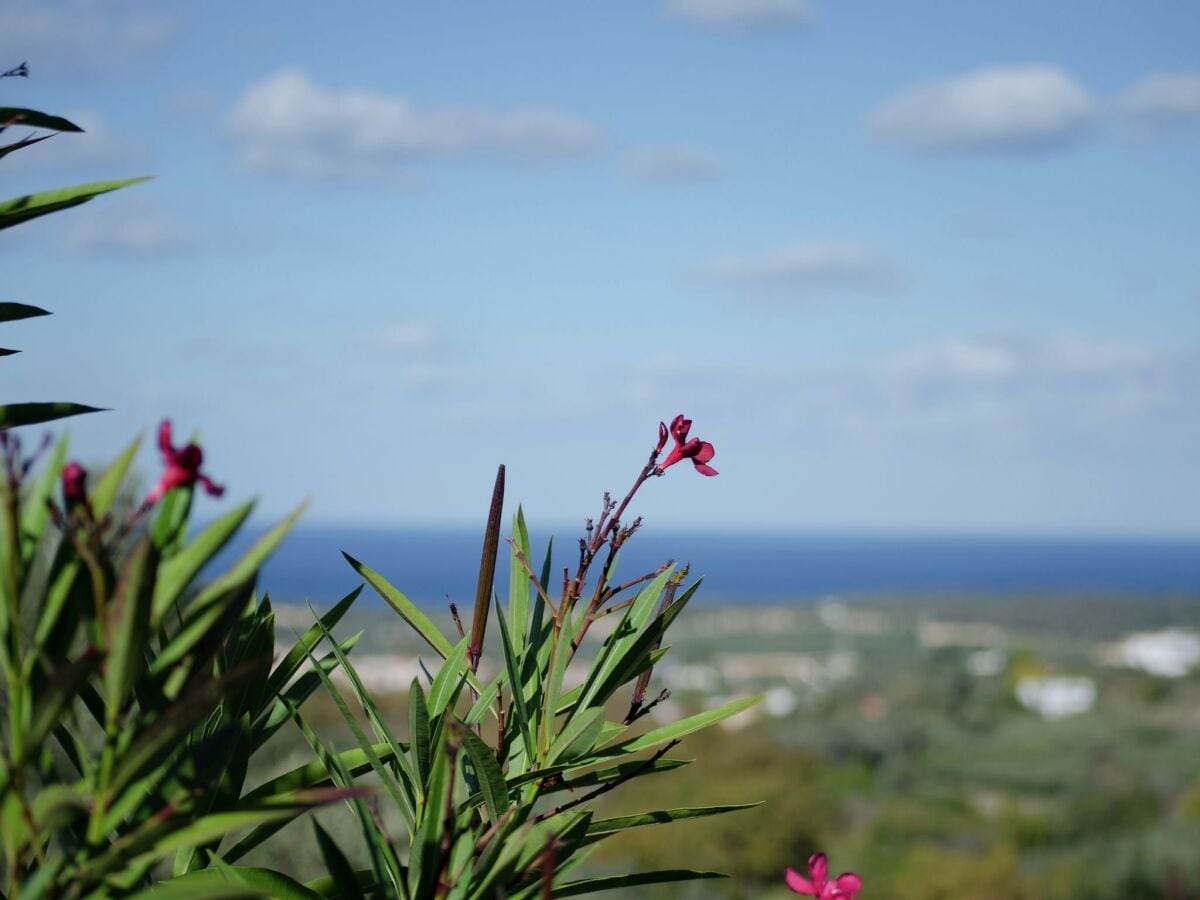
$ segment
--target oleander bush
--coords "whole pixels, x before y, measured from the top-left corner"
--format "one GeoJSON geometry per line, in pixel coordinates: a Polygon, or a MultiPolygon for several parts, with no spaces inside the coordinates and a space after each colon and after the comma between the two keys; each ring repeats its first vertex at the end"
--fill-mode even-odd
{"type": "MultiPolygon", "coordinates": [[[[700,585],[671,563],[624,581],[616,579],[619,551],[641,526],[624,515],[640,487],[681,461],[712,477],[713,445],[689,437],[690,420],[660,424],[657,444],[621,504],[608,499],[580,541],[573,575],[564,568],[561,589],[551,589],[551,546],[536,569],[522,510],[517,510],[507,544],[511,576],[503,602],[493,588],[500,539],[504,468],[500,468],[490,511],[469,632],[451,607],[458,637],[449,636],[377,572],[348,556],[352,568],[430,645],[429,678],[412,682],[404,727],[390,721],[349,660],[356,638],[332,637],[362,586],[316,619],[284,654],[277,647],[271,601],[257,589],[260,569],[299,514],[270,529],[219,575],[213,561],[245,524],[253,504],[244,503],[197,530],[190,524],[194,491],[224,493],[202,470],[203,454],[195,441],[176,447],[168,421],[158,431],[163,474],[139,502],[129,482],[138,441],[96,474],[67,459],[67,439],[26,447],[18,429],[97,409],[69,402],[13,402],[0,409],[0,900],[121,897],[466,898],[568,897],[603,890],[717,877],[717,873],[689,869],[596,875],[581,868],[595,844],[632,829],[731,812],[746,804],[655,809],[617,818],[597,818],[595,800],[688,762],[669,755],[683,737],[748,709],[758,698],[745,698],[674,722],[648,727],[648,715],[667,694],[648,697],[653,666],[670,651],[663,639],[700,585]],[[325,876],[304,885],[285,873],[241,861],[306,811],[333,802],[348,803],[359,825],[366,868],[354,869],[343,847],[313,820],[325,876]],[[275,733],[296,727],[312,749],[313,761],[251,785],[275,733]],[[332,700],[359,746],[335,750],[309,726],[302,708],[319,689],[332,700]],[[403,821],[402,832],[389,834],[383,813],[403,821]]],[[[0,230],[74,206],[144,179],[127,179],[37,193],[0,203],[0,230]]],[[[0,133],[19,127],[36,130],[0,147],[0,158],[78,128],[66,119],[18,107],[0,108],[0,133]]],[[[0,323],[49,314],[37,305],[0,302],[0,323]]],[[[27,76],[24,64],[0,77],[27,76]]]]}

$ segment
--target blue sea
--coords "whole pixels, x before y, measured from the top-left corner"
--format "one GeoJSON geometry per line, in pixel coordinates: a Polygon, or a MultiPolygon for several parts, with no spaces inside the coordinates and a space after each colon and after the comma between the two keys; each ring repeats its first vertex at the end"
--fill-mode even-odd
{"type": "MultiPolygon", "coordinates": [[[[1200,541],[1072,538],[668,534],[647,532],[635,536],[620,557],[618,579],[626,581],[670,559],[691,564],[691,574],[705,576],[697,601],[768,603],[811,600],[831,595],[944,592],[987,594],[1042,591],[1200,595],[1200,541]]],[[[442,606],[447,596],[467,607],[473,598],[483,531],[301,527],[292,533],[266,567],[260,584],[278,601],[329,603],[361,583],[342,555],[343,550],[380,573],[417,603],[442,606]]],[[[562,567],[578,561],[578,533],[562,532],[555,537],[555,578],[561,583],[562,567]]],[[[495,584],[504,593],[508,578],[508,547],[502,542],[495,584]]],[[[537,568],[545,550],[545,537],[532,536],[537,568]]],[[[227,560],[255,536],[250,532],[222,555],[227,560]]],[[[368,590],[363,599],[373,603],[375,596],[368,590]]]]}

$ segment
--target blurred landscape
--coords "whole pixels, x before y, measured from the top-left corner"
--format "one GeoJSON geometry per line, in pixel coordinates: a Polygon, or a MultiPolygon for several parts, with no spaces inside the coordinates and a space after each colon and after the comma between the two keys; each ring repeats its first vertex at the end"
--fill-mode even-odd
{"type": "MultiPolygon", "coordinates": [[[[602,844],[588,865],[599,873],[630,863],[647,868],[689,866],[728,872],[731,880],[644,891],[646,897],[786,897],[779,885],[782,864],[800,865],[817,848],[829,852],[833,865],[863,874],[871,897],[1119,900],[1200,897],[1200,648],[1200,591],[1183,587],[1155,590],[919,590],[921,566],[912,561],[906,590],[796,596],[764,603],[715,599],[705,586],[677,624],[671,653],[655,671],[649,697],[668,690],[649,722],[665,721],[741,696],[763,694],[759,706],[713,731],[691,736],[670,755],[696,763],[649,779],[601,814],[620,815],[672,807],[761,801],[761,805],[735,814],[634,832],[602,844]]],[[[363,633],[352,655],[370,689],[393,696],[387,706],[399,731],[405,723],[404,691],[432,659],[401,619],[366,594],[341,631],[363,633]]],[[[461,579],[446,563],[457,552],[468,576],[478,536],[427,538],[415,578],[461,579]]],[[[330,702],[320,698],[309,705],[309,720],[343,747],[352,740],[330,702]]],[[[971,578],[971,566],[926,554],[923,580],[935,584],[949,570],[971,578]]],[[[279,769],[297,764],[306,751],[297,733],[278,737],[279,769]]],[[[305,628],[312,614],[301,605],[285,604],[277,612],[282,633],[305,628]]],[[[403,587],[406,571],[395,563],[401,540],[384,560],[365,558],[403,587]]],[[[871,560],[843,554],[844,580],[861,579],[871,560]]],[[[804,581],[785,555],[774,567],[776,581],[804,581]]],[[[450,629],[447,607],[422,597],[431,616],[450,629]]],[[[354,573],[331,566],[327,575],[350,590],[354,573]]],[[[1055,542],[1044,544],[1040,565],[1054,569],[1055,542]]],[[[978,560],[988,560],[987,541],[975,541],[978,560]]],[[[1093,572],[1113,566],[1112,546],[1093,572]]],[[[593,631],[592,653],[604,632],[602,619],[593,631]]],[[[1164,554],[1163,547],[1140,543],[1142,553],[1164,554]]],[[[822,577],[838,579],[831,564],[822,577]]],[[[338,826],[338,813],[321,814],[338,826]]]]}

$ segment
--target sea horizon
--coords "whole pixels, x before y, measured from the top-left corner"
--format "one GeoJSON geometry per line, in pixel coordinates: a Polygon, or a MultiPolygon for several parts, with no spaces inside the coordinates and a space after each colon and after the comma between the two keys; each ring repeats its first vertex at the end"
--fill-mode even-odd
{"type": "MultiPolygon", "coordinates": [[[[834,596],[925,593],[999,594],[1036,591],[1155,595],[1200,593],[1200,538],[1071,536],[1063,535],[911,534],[816,532],[711,533],[662,530],[638,534],[621,553],[617,580],[630,580],[670,559],[691,565],[691,577],[705,577],[698,601],[733,603],[807,602],[834,596]]],[[[289,535],[263,570],[259,586],[279,602],[330,603],[362,582],[342,556],[343,550],[380,573],[413,601],[425,606],[441,606],[449,599],[466,604],[473,598],[483,530],[448,526],[300,525],[289,535]]],[[[563,565],[573,568],[578,558],[578,531],[556,533],[552,580],[561,580],[563,565]]],[[[224,565],[265,531],[264,526],[251,526],[220,555],[224,565]]],[[[507,546],[502,543],[496,574],[496,588],[504,595],[509,575],[507,546]]],[[[536,567],[540,568],[549,533],[533,532],[531,538],[536,567]]]]}

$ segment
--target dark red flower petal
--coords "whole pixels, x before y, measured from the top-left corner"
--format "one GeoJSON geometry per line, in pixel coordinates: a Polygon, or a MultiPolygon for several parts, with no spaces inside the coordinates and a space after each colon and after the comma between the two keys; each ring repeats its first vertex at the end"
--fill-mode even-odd
{"type": "Polygon", "coordinates": [[[165,456],[169,456],[174,453],[171,442],[172,430],[172,424],[170,419],[164,419],[159,426],[158,439],[159,449],[165,456]]]}
{"type": "Polygon", "coordinates": [[[670,428],[671,434],[679,445],[686,442],[688,433],[692,424],[691,420],[685,418],[683,414],[678,414],[672,421],[670,428]]]}
{"type": "Polygon", "coordinates": [[[667,441],[669,435],[667,427],[664,423],[660,421],[658,441],[653,454],[658,455],[663,449],[667,441]]]}

